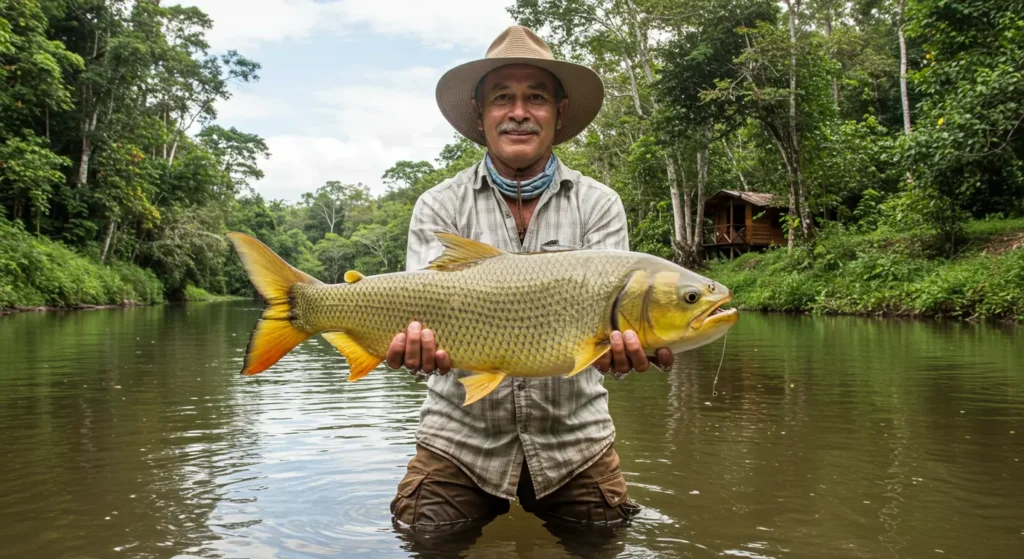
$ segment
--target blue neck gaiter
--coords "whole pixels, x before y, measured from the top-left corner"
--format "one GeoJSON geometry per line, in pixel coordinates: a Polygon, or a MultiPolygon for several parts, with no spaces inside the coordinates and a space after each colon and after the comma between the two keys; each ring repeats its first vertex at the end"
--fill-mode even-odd
{"type": "MultiPolygon", "coordinates": [[[[539,196],[550,187],[556,173],[558,160],[553,152],[542,173],[526,181],[519,181],[522,199],[527,200],[535,198],[539,196]]],[[[485,164],[492,182],[501,193],[512,198],[517,197],[517,181],[503,178],[495,168],[489,154],[485,155],[485,164]]]]}

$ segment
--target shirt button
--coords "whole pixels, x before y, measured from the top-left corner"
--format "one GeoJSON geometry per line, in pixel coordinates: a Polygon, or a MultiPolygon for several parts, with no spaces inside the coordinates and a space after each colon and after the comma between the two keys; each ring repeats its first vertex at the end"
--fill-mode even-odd
{"type": "Polygon", "coordinates": [[[524,383],[520,381],[515,384],[515,388],[520,391],[522,391],[526,388],[525,383],[524,383]]]}
{"type": "Polygon", "coordinates": [[[527,426],[525,425],[523,425],[519,427],[519,432],[522,433],[526,433],[527,431],[527,426]]]}

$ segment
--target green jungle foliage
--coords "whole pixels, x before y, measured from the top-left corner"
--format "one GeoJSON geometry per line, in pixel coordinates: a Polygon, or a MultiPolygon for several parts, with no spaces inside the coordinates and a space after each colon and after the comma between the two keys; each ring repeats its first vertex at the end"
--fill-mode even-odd
{"type": "Polygon", "coordinates": [[[122,262],[104,265],[92,258],[81,255],[59,242],[36,237],[19,226],[0,217],[0,308],[16,306],[38,306],[71,307],[81,305],[110,305],[127,303],[146,304],[164,301],[164,287],[152,271],[122,262]]]}
{"type": "MultiPolygon", "coordinates": [[[[705,199],[724,189],[773,194],[787,239],[785,248],[710,265],[710,273],[735,289],[742,304],[752,308],[813,311],[1020,317],[1021,253],[1014,236],[1024,230],[1024,0],[510,0],[509,12],[517,22],[542,31],[557,55],[594,67],[606,83],[604,110],[580,137],[555,149],[564,162],[616,189],[627,208],[632,248],[696,267],[704,266],[710,217],[703,214],[705,199]],[[1007,237],[999,251],[984,252],[990,240],[1007,237]]],[[[0,307],[172,299],[207,300],[215,294],[253,295],[248,281],[223,234],[233,229],[254,234],[293,265],[325,281],[337,282],[348,268],[371,274],[403,270],[409,217],[418,195],[481,158],[481,148],[457,138],[432,161],[398,161],[381,177],[388,190],[379,195],[340,176],[292,201],[265,200],[253,189],[269,150],[260,136],[218,125],[216,108],[234,85],[258,82],[261,65],[235,51],[211,52],[205,37],[213,23],[200,9],[147,0],[0,0],[0,307]]]]}
{"type": "Polygon", "coordinates": [[[822,231],[814,248],[789,251],[777,249],[764,253],[750,253],[734,260],[717,260],[710,264],[708,273],[734,290],[736,307],[757,310],[805,311],[820,313],[918,315],[963,318],[992,318],[1024,321],[1024,248],[1024,232],[1012,235],[1009,247],[1001,244],[1002,237],[992,231],[998,228],[981,221],[969,227],[972,246],[953,258],[945,258],[934,244],[922,243],[927,238],[894,231],[877,230],[869,233],[859,233],[838,225],[822,231]]]}

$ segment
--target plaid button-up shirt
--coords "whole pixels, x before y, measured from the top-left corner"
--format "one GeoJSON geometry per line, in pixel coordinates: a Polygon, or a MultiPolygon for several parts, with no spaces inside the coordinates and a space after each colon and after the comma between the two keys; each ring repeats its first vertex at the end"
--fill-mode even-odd
{"type": "MultiPolygon", "coordinates": [[[[514,499],[524,458],[528,464],[537,497],[548,495],[592,463],[614,442],[615,430],[609,413],[603,375],[592,367],[571,378],[507,378],[491,394],[469,406],[463,407],[464,389],[458,379],[470,373],[456,369],[446,376],[432,375],[427,383],[428,393],[421,410],[417,442],[454,461],[484,490],[499,497],[514,499]]],[[[615,191],[559,163],[552,185],[541,195],[522,243],[511,211],[489,179],[483,161],[425,192],[416,202],[409,229],[407,270],[423,269],[444,250],[434,233],[442,230],[486,243],[509,252],[537,252],[554,249],[575,248],[628,250],[627,220],[622,203],[615,191]]]]}

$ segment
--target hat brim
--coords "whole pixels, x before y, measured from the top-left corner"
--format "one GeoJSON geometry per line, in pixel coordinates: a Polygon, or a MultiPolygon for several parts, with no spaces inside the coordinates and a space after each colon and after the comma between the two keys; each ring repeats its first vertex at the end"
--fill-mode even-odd
{"type": "Polygon", "coordinates": [[[530,57],[484,58],[466,63],[451,69],[442,76],[437,85],[435,93],[437,103],[443,115],[460,134],[480,145],[486,145],[485,133],[477,127],[478,117],[471,107],[476,87],[482,77],[493,69],[512,64],[523,64],[535,66],[551,72],[561,82],[570,106],[562,117],[562,127],[555,132],[554,144],[560,144],[573,138],[585,129],[600,111],[604,100],[604,86],[599,76],[590,68],[569,62],[530,57]]]}

